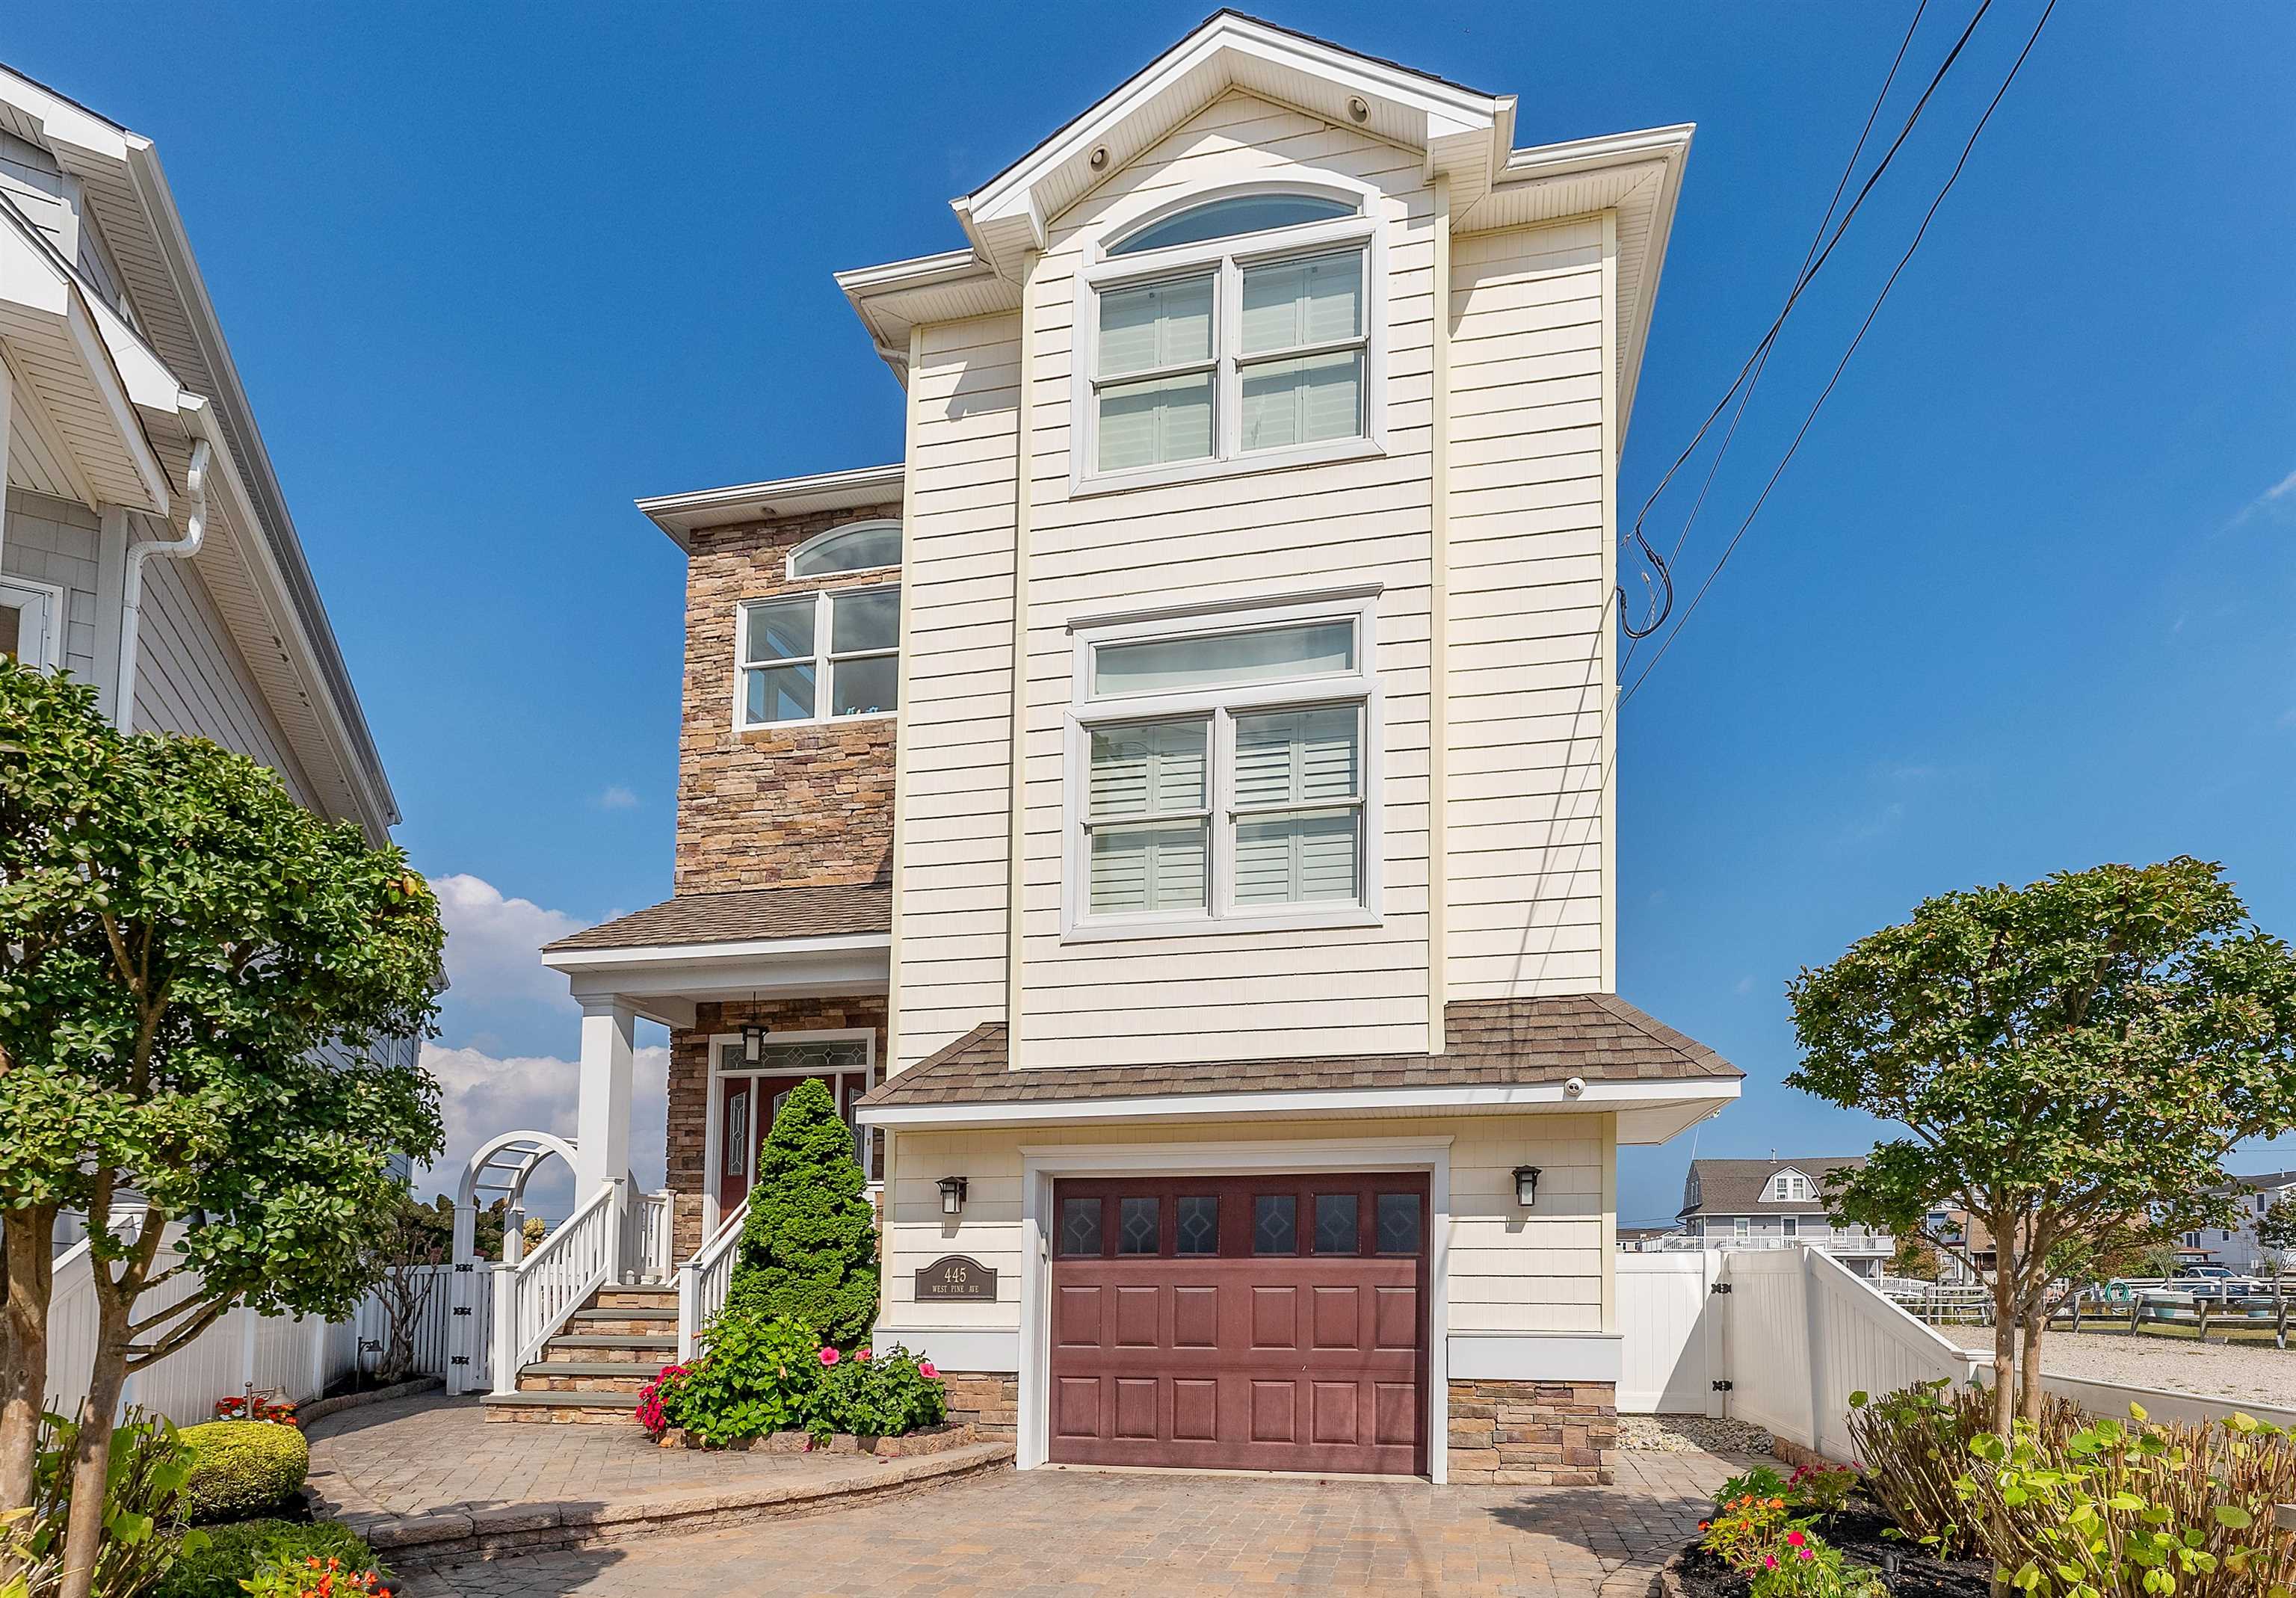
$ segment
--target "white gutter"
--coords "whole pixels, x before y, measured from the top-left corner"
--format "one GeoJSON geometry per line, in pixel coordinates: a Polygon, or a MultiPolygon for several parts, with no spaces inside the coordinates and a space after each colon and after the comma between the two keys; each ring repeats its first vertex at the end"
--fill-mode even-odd
{"type": "Polygon", "coordinates": [[[208,520],[207,473],[213,448],[208,434],[213,425],[204,406],[182,413],[193,418],[201,436],[194,440],[186,478],[186,489],[191,500],[184,537],[176,540],[139,540],[127,550],[117,699],[116,725],[122,733],[133,731],[144,565],[152,557],[183,559],[195,554],[202,543],[208,520]]]}

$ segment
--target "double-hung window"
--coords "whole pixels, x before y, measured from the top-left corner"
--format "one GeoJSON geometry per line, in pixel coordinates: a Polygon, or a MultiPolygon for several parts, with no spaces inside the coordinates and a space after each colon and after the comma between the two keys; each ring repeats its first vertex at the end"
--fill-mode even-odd
{"type": "Polygon", "coordinates": [[[1314,194],[1233,195],[1168,216],[1108,248],[1103,261],[1086,272],[1079,311],[1091,340],[1078,388],[1090,443],[1079,455],[1079,483],[1169,480],[1234,463],[1241,468],[1361,452],[1375,437],[1376,324],[1368,286],[1375,280],[1376,229],[1356,204],[1314,194]]]}
{"type": "Polygon", "coordinates": [[[834,589],[748,602],[740,608],[736,725],[745,728],[892,713],[897,709],[899,587],[889,586],[834,589]]]}
{"type": "Polygon", "coordinates": [[[1092,936],[1288,924],[1359,924],[1376,916],[1377,696],[1369,664],[1371,607],[1367,602],[1318,616],[1276,609],[1192,625],[1156,623],[1088,631],[1078,641],[1077,708],[1071,745],[1072,830],[1067,923],[1071,934],[1092,936]]]}
{"type": "Polygon", "coordinates": [[[0,579],[0,653],[37,670],[52,671],[62,666],[65,599],[62,588],[12,578],[0,579]]]}

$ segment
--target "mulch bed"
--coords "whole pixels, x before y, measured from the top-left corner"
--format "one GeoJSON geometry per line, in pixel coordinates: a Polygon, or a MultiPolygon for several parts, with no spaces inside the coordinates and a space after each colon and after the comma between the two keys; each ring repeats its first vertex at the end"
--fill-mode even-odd
{"type": "MultiPolygon", "coordinates": [[[[1816,1528],[1827,1544],[1840,1550],[1849,1561],[1881,1569],[1885,1553],[1897,1555],[1898,1573],[1888,1582],[1891,1598],[1989,1598],[1991,1565],[1983,1559],[1939,1560],[1918,1545],[1884,1534],[1892,1523],[1870,1505],[1859,1502],[1837,1517],[1832,1526],[1816,1528]]],[[[1687,1552],[1673,1573],[1685,1598],[1747,1598],[1749,1580],[1694,1546],[1687,1552]]]]}

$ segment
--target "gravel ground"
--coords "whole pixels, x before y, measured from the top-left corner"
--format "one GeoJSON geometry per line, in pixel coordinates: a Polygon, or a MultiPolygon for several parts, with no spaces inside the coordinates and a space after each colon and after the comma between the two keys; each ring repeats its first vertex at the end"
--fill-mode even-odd
{"type": "Polygon", "coordinates": [[[1742,1422],[1691,1414],[1628,1414],[1620,1416],[1620,1447],[1628,1451],[1681,1453],[1704,1452],[1725,1455],[1768,1455],[1771,1451],[1771,1437],[1767,1431],[1742,1422]]]}
{"type": "MultiPolygon", "coordinates": [[[[2270,1346],[2207,1344],[2152,1335],[2084,1332],[2077,1335],[2060,1330],[2049,1334],[2043,1345],[2043,1365],[2049,1374],[2163,1389],[2262,1405],[2296,1408],[2296,1348],[2283,1352],[2270,1346]]],[[[1992,1329],[1981,1326],[1945,1326],[1938,1329],[1963,1347],[1988,1356],[1992,1349],[1992,1329]]]]}

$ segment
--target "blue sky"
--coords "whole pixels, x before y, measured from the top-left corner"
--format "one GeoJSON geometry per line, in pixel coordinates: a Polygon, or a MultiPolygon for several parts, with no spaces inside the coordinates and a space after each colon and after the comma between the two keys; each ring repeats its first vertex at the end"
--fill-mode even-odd
{"type": "MultiPolygon", "coordinates": [[[[895,459],[898,392],[830,282],[830,272],[959,243],[947,205],[1185,32],[1198,7],[549,6],[17,7],[4,49],[10,62],[156,139],[408,818],[399,834],[424,871],[452,881],[457,963],[440,1058],[461,1127],[570,1104],[574,1016],[526,952],[540,937],[667,894],[683,601],[677,553],[629,507],[634,496],[895,459]]],[[[2296,934],[2296,119],[2285,86],[2296,11],[2265,4],[2179,9],[2064,4],[1763,518],[1622,721],[1621,991],[1748,1069],[1747,1101],[1701,1131],[1702,1153],[1857,1152],[1873,1128],[1778,1087],[1794,1058],[1783,984],[1933,891],[2181,850],[2223,860],[2267,927],[2296,934]]],[[[1624,486],[1637,504],[1774,315],[1912,8],[1881,4],[1275,5],[1275,20],[1520,99],[1524,143],[1687,120],[1700,124],[1628,440],[1624,486]]],[[[1693,587],[1726,541],[2037,12],[2037,0],[2000,0],[1904,159],[1792,326],[1682,563],[1693,587]]],[[[1625,1219],[1671,1213],[1688,1140],[1625,1155],[1625,1219]]],[[[1972,5],[1934,5],[1914,54],[1925,78],[1972,5]]],[[[1670,545],[1681,510],[1669,499],[1652,523],[1670,545]]]]}

